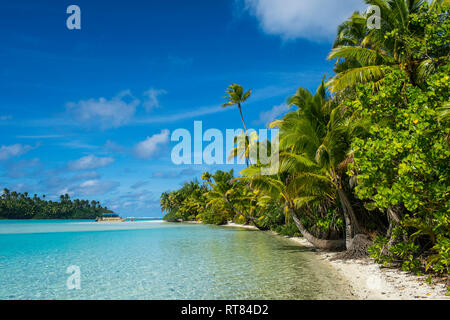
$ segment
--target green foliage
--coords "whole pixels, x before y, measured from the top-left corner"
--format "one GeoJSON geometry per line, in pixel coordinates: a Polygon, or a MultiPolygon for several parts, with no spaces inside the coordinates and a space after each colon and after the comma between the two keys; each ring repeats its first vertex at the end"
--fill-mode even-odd
{"type": "MultiPolygon", "coordinates": [[[[252,222],[260,227],[273,230],[283,235],[293,236],[304,234],[309,240],[345,238],[348,246],[356,233],[364,233],[374,239],[368,253],[383,265],[398,264],[404,270],[420,273],[426,270],[448,275],[450,259],[450,77],[450,38],[449,1],[393,0],[366,0],[368,4],[378,5],[381,9],[382,24],[380,29],[367,29],[367,14],[356,12],[338,28],[338,35],[328,58],[336,59],[335,76],[325,85],[324,80],[314,94],[301,87],[287,102],[293,110],[269,126],[280,128],[279,171],[270,175],[261,175],[262,164],[248,156],[251,143],[260,147],[257,137],[245,136],[232,152],[231,157],[241,156],[247,160],[247,166],[236,179],[232,172],[217,171],[214,175],[206,172],[202,177],[204,186],[186,187],[161,196],[161,208],[169,212],[166,217],[181,219],[197,219],[206,223],[221,224],[231,219],[239,223],[252,222]]],[[[238,85],[231,85],[227,91],[228,102],[223,107],[237,105],[245,128],[241,106],[251,95],[238,85]]]]}
{"type": "Polygon", "coordinates": [[[285,216],[282,208],[277,201],[271,200],[266,204],[262,207],[261,212],[262,216],[261,220],[261,225],[265,227],[273,230],[284,225],[285,221],[285,216]]]}
{"type": "Polygon", "coordinates": [[[450,264],[450,240],[448,236],[443,235],[439,235],[435,245],[432,248],[436,254],[429,256],[427,260],[428,263],[426,269],[427,271],[431,266],[436,272],[443,273],[448,273],[449,268],[450,264]]]}
{"type": "MultiPolygon", "coordinates": [[[[381,236],[377,236],[374,241],[373,246],[369,247],[369,255],[374,258],[376,262],[382,264],[386,266],[390,265],[395,262],[401,264],[402,270],[409,271],[418,272],[421,266],[420,262],[415,258],[420,248],[418,245],[411,242],[403,242],[401,241],[389,246],[389,239],[385,237],[381,236]]],[[[396,233],[404,231],[402,229],[398,228],[396,233]]],[[[394,238],[400,236],[398,233],[394,238]]]]}
{"type": "MultiPolygon", "coordinates": [[[[390,251],[404,262],[404,268],[411,270],[417,267],[418,246],[438,252],[445,252],[448,248],[450,209],[449,201],[450,189],[450,152],[445,138],[449,133],[449,127],[437,122],[437,109],[444,103],[450,100],[450,85],[447,65],[428,78],[424,87],[414,86],[405,76],[404,72],[397,70],[391,71],[386,77],[380,91],[374,94],[371,87],[367,85],[357,87],[358,99],[349,102],[355,113],[371,122],[369,139],[353,139],[354,161],[348,174],[356,176],[358,183],[355,192],[359,198],[373,200],[372,205],[382,211],[394,206],[404,207],[401,227],[408,232],[409,241],[394,246],[390,251]]],[[[432,258],[428,266],[439,272],[448,272],[448,259],[432,258]]]]}
{"type": "Polygon", "coordinates": [[[160,199],[161,205],[161,210],[169,212],[164,216],[164,220],[171,221],[184,220],[182,221],[197,220],[209,224],[221,225],[234,218],[243,218],[247,220],[252,214],[256,207],[255,195],[248,188],[248,186],[234,179],[234,175],[233,170],[226,172],[220,170],[213,174],[204,173],[202,177],[205,183],[201,184],[197,181],[187,182],[181,188],[172,192],[167,192],[162,194],[160,199]]]}
{"type": "Polygon", "coordinates": [[[241,216],[239,216],[235,221],[236,224],[240,224],[242,225],[246,223],[247,221],[247,219],[245,217],[241,216]]]}
{"type": "Polygon", "coordinates": [[[394,258],[390,255],[385,254],[385,250],[387,249],[388,243],[389,240],[386,237],[379,235],[374,239],[372,246],[368,248],[369,256],[375,259],[375,263],[376,262],[385,266],[389,265],[393,262],[394,258]]]}
{"type": "Polygon", "coordinates": [[[113,213],[105,207],[102,207],[99,202],[95,201],[81,200],[71,200],[68,194],[60,195],[60,202],[42,200],[35,194],[32,199],[27,193],[10,192],[8,189],[4,189],[3,193],[0,197],[0,218],[7,219],[94,219],[103,216],[104,213],[113,213]]]}
{"type": "Polygon", "coordinates": [[[343,220],[340,214],[335,210],[329,209],[326,216],[324,217],[318,217],[316,223],[315,222],[316,227],[322,231],[328,231],[328,230],[337,228],[338,229],[343,228],[344,224],[343,220]]]}
{"type": "Polygon", "coordinates": [[[274,231],[281,235],[292,237],[298,237],[302,236],[302,235],[297,226],[292,222],[288,222],[288,223],[277,226],[274,229],[274,231]]]}
{"type": "Polygon", "coordinates": [[[177,209],[172,209],[165,215],[164,215],[163,219],[166,221],[173,222],[177,222],[180,218],[182,221],[183,217],[177,209]]]}
{"type": "Polygon", "coordinates": [[[399,0],[391,1],[367,0],[367,4],[380,6],[382,21],[380,28],[371,29],[367,28],[368,15],[356,13],[339,27],[338,36],[328,59],[337,59],[335,71],[338,73],[328,83],[331,91],[335,93],[350,92],[362,83],[368,83],[375,89],[380,90],[379,86],[383,83],[387,70],[404,70],[413,83],[420,84],[439,67],[447,63],[449,51],[450,27],[448,2],[442,6],[436,2],[430,9],[427,1],[415,0],[411,1],[399,0]]]}
{"type": "Polygon", "coordinates": [[[201,184],[197,181],[192,181],[190,182],[186,182],[180,189],[173,192],[166,192],[162,194],[160,198],[161,210],[169,212],[162,219],[169,221],[176,221],[181,219],[182,221],[195,220],[198,214],[202,212],[203,208],[206,204],[206,199],[204,195],[206,191],[206,186],[201,184]]]}
{"type": "Polygon", "coordinates": [[[228,217],[224,214],[218,211],[213,210],[211,209],[206,209],[201,215],[201,216],[203,223],[217,225],[222,225],[227,223],[228,219],[228,217]]]}

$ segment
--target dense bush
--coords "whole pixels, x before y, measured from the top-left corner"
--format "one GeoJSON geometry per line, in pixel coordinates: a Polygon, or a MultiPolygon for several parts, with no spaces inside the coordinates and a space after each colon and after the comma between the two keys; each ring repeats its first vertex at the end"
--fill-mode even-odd
{"type": "MultiPolygon", "coordinates": [[[[429,255],[428,265],[436,271],[447,272],[450,261],[448,258],[450,230],[449,226],[450,218],[450,150],[447,145],[446,138],[450,131],[449,126],[445,127],[438,120],[438,109],[445,102],[450,100],[450,84],[447,67],[443,67],[440,71],[430,77],[422,87],[412,85],[407,79],[404,72],[397,70],[390,71],[379,91],[374,94],[371,87],[367,85],[358,87],[358,99],[352,101],[351,105],[355,113],[371,122],[369,139],[355,139],[352,146],[354,151],[354,161],[350,168],[350,174],[357,177],[356,195],[360,198],[370,200],[365,207],[372,210],[377,209],[384,213],[390,208],[400,220],[391,236],[396,244],[389,247],[388,253],[398,260],[402,260],[404,269],[416,269],[419,265],[417,259],[434,253],[440,256],[429,255]]],[[[371,252],[379,258],[382,243],[386,243],[387,239],[379,238],[377,242],[379,253],[371,252]]]]}

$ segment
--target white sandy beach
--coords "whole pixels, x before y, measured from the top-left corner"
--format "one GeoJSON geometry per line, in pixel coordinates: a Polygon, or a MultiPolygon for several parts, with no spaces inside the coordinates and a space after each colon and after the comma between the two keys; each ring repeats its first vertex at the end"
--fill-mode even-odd
{"type": "MultiPolygon", "coordinates": [[[[328,263],[346,279],[352,288],[352,293],[357,299],[364,300],[408,300],[437,299],[450,300],[450,297],[445,296],[446,290],[446,285],[439,283],[430,285],[425,282],[426,276],[419,276],[393,268],[383,268],[371,258],[351,260],[332,260],[336,253],[325,252],[318,250],[310,243],[306,239],[297,237],[285,237],[296,244],[316,250],[316,252],[320,259],[328,263]]],[[[236,227],[254,230],[258,230],[256,227],[247,225],[246,226],[232,223],[229,223],[223,227],[236,227]]],[[[268,233],[279,236],[276,232],[268,231],[268,233]]]]}
{"type": "Polygon", "coordinates": [[[228,224],[224,225],[223,226],[223,227],[227,227],[242,228],[250,230],[259,230],[255,227],[250,225],[244,225],[232,223],[229,222],[228,224]]]}
{"type": "MultiPolygon", "coordinates": [[[[430,285],[425,282],[426,276],[417,277],[416,275],[392,268],[384,268],[374,262],[372,258],[349,260],[330,260],[337,254],[324,252],[317,250],[317,253],[321,259],[328,263],[342,275],[349,283],[352,288],[352,292],[357,299],[366,300],[414,300],[437,299],[450,300],[450,297],[445,297],[446,289],[445,285],[441,283],[430,285]]],[[[300,238],[287,238],[300,245],[315,248],[306,239],[300,238]]]]}

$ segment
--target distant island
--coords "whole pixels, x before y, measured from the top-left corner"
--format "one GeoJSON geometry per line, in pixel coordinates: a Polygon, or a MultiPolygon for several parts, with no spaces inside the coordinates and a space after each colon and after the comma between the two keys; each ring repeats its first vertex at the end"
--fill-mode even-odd
{"type": "Polygon", "coordinates": [[[80,200],[78,199],[71,200],[68,194],[60,195],[60,201],[44,200],[39,198],[36,194],[31,198],[27,192],[21,193],[9,190],[5,188],[0,198],[0,219],[94,219],[105,216],[104,214],[114,213],[106,207],[102,207],[99,201],[80,200]]]}

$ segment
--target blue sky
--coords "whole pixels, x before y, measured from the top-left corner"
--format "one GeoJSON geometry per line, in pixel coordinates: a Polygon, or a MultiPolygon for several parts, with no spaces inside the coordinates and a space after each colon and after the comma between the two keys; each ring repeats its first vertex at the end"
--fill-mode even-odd
{"type": "Polygon", "coordinates": [[[286,112],[285,101],[300,86],[314,90],[325,73],[331,74],[333,64],[326,60],[337,25],[355,10],[364,8],[361,0],[217,0],[113,1],[93,0],[55,1],[11,0],[0,3],[0,34],[2,41],[0,55],[0,187],[55,198],[67,191],[73,198],[96,199],[125,216],[160,216],[158,199],[161,192],[176,188],[185,181],[200,176],[202,171],[241,169],[240,165],[173,165],[170,158],[170,150],[176,143],[170,141],[170,133],[179,127],[193,131],[194,120],[203,121],[203,128],[236,129],[242,126],[237,108],[222,109],[224,92],[230,83],[238,83],[254,92],[243,108],[247,124],[256,129],[265,127],[266,123],[286,112]],[[66,7],[76,3],[81,9],[81,30],[67,30],[66,25],[66,7]]]}

